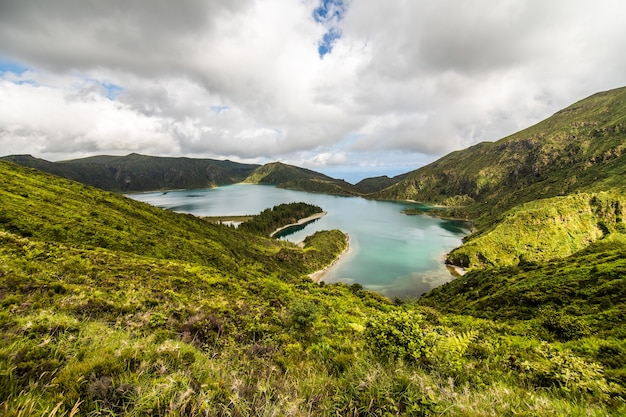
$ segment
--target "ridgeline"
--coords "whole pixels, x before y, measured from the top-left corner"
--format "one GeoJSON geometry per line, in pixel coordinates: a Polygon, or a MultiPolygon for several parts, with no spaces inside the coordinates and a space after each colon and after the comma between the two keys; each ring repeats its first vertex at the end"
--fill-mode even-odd
{"type": "Polygon", "coordinates": [[[208,188],[232,184],[241,182],[260,165],[236,163],[228,160],[224,161],[207,159],[156,157],[141,155],[133,153],[125,156],[97,156],[79,159],[55,162],[51,162],[28,155],[13,155],[0,158],[5,160],[77,181],[109,191],[122,192],[135,192],[161,190],[203,188],[208,188]]]}

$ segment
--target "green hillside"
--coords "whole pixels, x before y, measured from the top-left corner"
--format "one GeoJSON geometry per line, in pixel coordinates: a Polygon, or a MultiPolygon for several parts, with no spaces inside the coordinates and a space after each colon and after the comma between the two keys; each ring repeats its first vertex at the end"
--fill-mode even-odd
{"type": "Polygon", "coordinates": [[[593,321],[584,316],[568,326],[571,313],[555,307],[553,323],[527,313],[528,319],[445,315],[412,302],[397,305],[356,285],[316,285],[306,275],[328,264],[346,246],[346,237],[339,231],[319,232],[304,241],[302,247],[208,222],[195,217],[163,210],[104,191],[10,163],[0,161],[0,414],[8,416],[184,415],[259,416],[409,415],[413,416],[570,415],[619,415],[624,413],[623,332],[620,298],[616,284],[611,282],[604,267],[622,268],[617,251],[600,266],[601,256],[594,252],[598,288],[594,293],[593,321]]]}
{"type": "Polygon", "coordinates": [[[5,160],[71,179],[106,190],[120,192],[130,192],[175,189],[207,188],[237,183],[242,181],[259,165],[236,163],[228,160],[224,161],[206,159],[155,157],[136,154],[130,154],[125,156],[98,156],[58,162],[50,162],[27,155],[14,155],[1,158],[5,160]]]}
{"type": "Polygon", "coordinates": [[[524,323],[528,330],[544,340],[563,342],[577,352],[588,354],[604,366],[605,375],[625,386],[626,379],[626,231],[608,236],[571,255],[546,262],[523,262],[518,265],[474,270],[432,291],[418,301],[421,305],[433,307],[448,314],[463,314],[512,323],[524,323]]]}
{"type": "Polygon", "coordinates": [[[391,178],[387,176],[383,176],[368,178],[362,180],[357,183],[354,187],[356,191],[363,195],[376,193],[381,191],[397,183],[407,176],[409,174],[403,174],[391,178]]]}
{"type": "Polygon", "coordinates": [[[335,179],[320,173],[306,169],[277,162],[262,165],[248,176],[244,182],[249,183],[274,185],[281,188],[294,189],[310,192],[314,192],[339,195],[359,195],[353,185],[342,180],[335,179]]]}
{"type": "Polygon", "coordinates": [[[469,219],[474,223],[475,232],[465,240],[465,244],[448,255],[448,262],[469,268],[514,265],[522,261],[546,261],[566,257],[586,247],[606,234],[608,228],[622,227],[626,171],[626,87],[592,95],[572,105],[536,125],[493,143],[484,142],[464,150],[452,153],[429,165],[407,174],[404,179],[369,197],[389,199],[409,199],[442,206],[441,215],[469,219]],[[608,211],[597,204],[612,206],[608,211]]]}
{"type": "Polygon", "coordinates": [[[36,169],[106,190],[117,192],[132,192],[177,189],[207,188],[243,182],[249,183],[273,185],[278,187],[313,192],[341,195],[357,195],[382,189],[392,183],[376,181],[377,186],[362,186],[360,191],[351,184],[314,171],[277,162],[264,165],[244,164],[227,161],[205,159],[158,157],[135,154],[124,156],[108,156],[104,155],[65,161],[51,162],[28,155],[12,155],[0,157],[0,159],[36,169]]]}
{"type": "Polygon", "coordinates": [[[566,196],[537,200],[517,206],[506,212],[493,227],[468,239],[465,244],[451,252],[447,258],[450,263],[468,268],[515,265],[526,262],[538,262],[567,257],[585,248],[589,245],[614,233],[623,233],[626,229],[626,193],[614,192],[577,193],[566,196]]]}
{"type": "Polygon", "coordinates": [[[570,194],[579,191],[604,191],[615,187],[623,191],[626,187],[626,183],[622,180],[626,175],[626,87],[592,95],[568,107],[542,122],[496,142],[484,142],[464,150],[454,152],[431,164],[410,173],[402,181],[372,196],[377,198],[396,199],[409,199],[423,202],[455,206],[461,202],[464,207],[456,211],[475,219],[480,225],[489,224],[500,214],[519,204],[539,199],[570,194]]]}

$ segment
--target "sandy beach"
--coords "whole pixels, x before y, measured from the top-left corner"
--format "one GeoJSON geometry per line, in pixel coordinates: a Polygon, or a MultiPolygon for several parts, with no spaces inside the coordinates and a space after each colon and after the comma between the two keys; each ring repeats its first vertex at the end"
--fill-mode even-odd
{"type": "Polygon", "coordinates": [[[315,283],[319,283],[330,269],[334,266],[347,254],[351,251],[350,240],[350,236],[346,233],[347,240],[347,244],[345,249],[328,265],[322,269],[309,274],[309,276],[315,283]]]}

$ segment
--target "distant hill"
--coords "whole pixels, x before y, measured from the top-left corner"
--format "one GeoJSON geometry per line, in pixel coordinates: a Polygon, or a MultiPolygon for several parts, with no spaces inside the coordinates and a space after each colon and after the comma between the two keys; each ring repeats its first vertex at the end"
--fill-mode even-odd
{"type": "Polygon", "coordinates": [[[397,183],[406,177],[409,174],[402,174],[391,178],[387,176],[382,176],[376,177],[366,178],[355,184],[354,188],[358,193],[366,195],[376,193],[381,191],[397,183]]]}
{"type": "Polygon", "coordinates": [[[99,156],[56,162],[50,162],[27,155],[14,155],[1,158],[2,159],[71,179],[106,190],[120,192],[145,191],[169,189],[206,188],[237,183],[245,179],[258,165],[208,159],[157,157],[134,154],[123,156],[99,156]]]}
{"type": "MultiPolygon", "coordinates": [[[[277,162],[264,165],[247,164],[209,159],[179,158],[146,156],[132,153],[126,156],[97,156],[66,161],[52,162],[26,155],[11,155],[0,158],[5,160],[94,186],[105,190],[119,192],[148,191],[174,189],[206,188],[244,182],[249,183],[273,185],[278,187],[305,191],[339,195],[357,195],[364,194],[351,184],[343,180],[339,180],[311,170],[277,162]]],[[[372,180],[380,185],[367,187],[368,190],[380,190],[382,186],[387,186],[392,183],[372,180]]]]}
{"type": "Polygon", "coordinates": [[[248,183],[273,185],[283,188],[338,195],[359,195],[353,185],[343,180],[339,180],[314,171],[278,162],[263,165],[252,172],[244,182],[248,183]]]}
{"type": "Polygon", "coordinates": [[[478,225],[491,223],[502,213],[516,205],[538,199],[570,194],[579,191],[602,191],[614,188],[626,190],[626,87],[593,95],[558,112],[551,117],[535,125],[496,142],[484,142],[464,150],[453,152],[430,164],[407,174],[402,180],[370,197],[384,199],[406,199],[449,206],[463,206],[456,213],[476,220],[478,225]]]}

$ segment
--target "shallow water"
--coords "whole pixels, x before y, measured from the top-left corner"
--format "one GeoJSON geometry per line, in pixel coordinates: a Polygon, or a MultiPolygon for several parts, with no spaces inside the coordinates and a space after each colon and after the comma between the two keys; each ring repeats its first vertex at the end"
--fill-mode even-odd
{"type": "Polygon", "coordinates": [[[351,250],[334,266],[326,274],[323,279],[326,283],[341,282],[352,283],[357,282],[367,289],[377,291],[391,298],[415,297],[453,279],[443,262],[446,253],[461,244],[462,237],[469,233],[464,223],[421,215],[408,216],[401,213],[405,208],[421,206],[413,203],[372,201],[357,197],[343,197],[281,189],[271,186],[238,184],[217,188],[145,193],[130,195],[134,199],[172,210],[202,216],[237,215],[256,214],[275,205],[301,201],[319,206],[329,214],[300,228],[292,229],[280,238],[298,242],[318,230],[339,229],[350,235],[351,250]]]}

